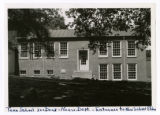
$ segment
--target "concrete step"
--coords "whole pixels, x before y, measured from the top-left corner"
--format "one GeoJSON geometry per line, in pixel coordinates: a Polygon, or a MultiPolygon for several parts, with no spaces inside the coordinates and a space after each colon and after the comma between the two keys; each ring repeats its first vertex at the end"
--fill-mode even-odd
{"type": "Polygon", "coordinates": [[[72,75],[72,78],[81,78],[92,79],[92,71],[74,71],[72,75]]]}

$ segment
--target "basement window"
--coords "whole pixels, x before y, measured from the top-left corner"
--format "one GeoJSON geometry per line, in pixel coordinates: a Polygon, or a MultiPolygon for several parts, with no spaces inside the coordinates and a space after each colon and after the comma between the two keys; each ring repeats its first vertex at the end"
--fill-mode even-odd
{"type": "Polygon", "coordinates": [[[40,75],[40,70],[34,70],[34,75],[40,75]]]}
{"type": "Polygon", "coordinates": [[[107,80],[108,78],[108,65],[106,64],[100,64],[99,67],[99,74],[100,80],[107,80]]]}
{"type": "Polygon", "coordinates": [[[47,74],[49,75],[53,75],[53,70],[47,70],[47,74]]]}
{"type": "Polygon", "coordinates": [[[20,70],[20,75],[26,75],[26,70],[20,70]]]}

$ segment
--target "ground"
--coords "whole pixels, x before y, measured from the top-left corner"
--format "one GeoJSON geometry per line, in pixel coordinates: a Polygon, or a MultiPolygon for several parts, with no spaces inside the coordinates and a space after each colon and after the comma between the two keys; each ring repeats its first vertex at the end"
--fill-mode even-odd
{"type": "Polygon", "coordinates": [[[151,83],[149,82],[140,82],[118,81],[108,81],[88,80],[80,79],[70,80],[48,79],[40,78],[18,77],[9,77],[9,106],[12,107],[24,106],[28,107],[35,106],[68,106],[118,106],[150,106],[151,104],[151,83]]]}

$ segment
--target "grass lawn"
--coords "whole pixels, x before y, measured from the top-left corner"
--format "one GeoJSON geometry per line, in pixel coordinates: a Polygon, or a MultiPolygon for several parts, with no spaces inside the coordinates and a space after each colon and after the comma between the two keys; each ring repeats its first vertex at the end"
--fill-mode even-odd
{"type": "Polygon", "coordinates": [[[138,82],[116,81],[108,81],[86,80],[79,79],[71,80],[65,80],[37,78],[19,77],[9,77],[9,106],[12,107],[24,106],[28,107],[35,106],[68,106],[150,106],[151,104],[151,83],[145,82],[138,82]]]}

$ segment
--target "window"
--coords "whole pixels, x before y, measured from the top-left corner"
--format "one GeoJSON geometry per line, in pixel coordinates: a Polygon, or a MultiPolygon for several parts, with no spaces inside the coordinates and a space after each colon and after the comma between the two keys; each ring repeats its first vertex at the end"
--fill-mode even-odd
{"type": "Polygon", "coordinates": [[[20,70],[20,75],[26,75],[26,70],[20,70]]]}
{"type": "Polygon", "coordinates": [[[121,80],[122,78],[122,71],[121,64],[113,64],[113,79],[116,80],[121,80]]]}
{"type": "Polygon", "coordinates": [[[133,80],[137,79],[137,65],[135,64],[128,64],[127,68],[128,66],[127,70],[128,68],[128,78],[129,80],[133,80]]]}
{"type": "Polygon", "coordinates": [[[67,42],[60,42],[60,57],[68,57],[68,47],[67,42]]]}
{"type": "Polygon", "coordinates": [[[99,52],[99,57],[107,57],[108,55],[108,51],[107,50],[108,48],[106,43],[100,43],[99,52]]]}
{"type": "Polygon", "coordinates": [[[53,75],[53,70],[47,70],[48,75],[53,75]]]}
{"type": "Polygon", "coordinates": [[[41,43],[39,42],[35,42],[34,45],[34,57],[37,57],[35,58],[40,57],[41,57],[41,43]]]}
{"type": "Polygon", "coordinates": [[[108,78],[108,65],[106,64],[100,64],[99,67],[99,76],[101,80],[107,80],[108,78]]]}
{"type": "Polygon", "coordinates": [[[41,74],[40,73],[40,70],[34,70],[34,74],[37,75],[41,74]]]}
{"type": "Polygon", "coordinates": [[[135,41],[128,41],[128,57],[136,56],[136,48],[135,50],[136,46],[135,48],[136,44],[135,46],[135,41]]]}
{"type": "Polygon", "coordinates": [[[20,53],[20,57],[25,58],[23,57],[28,57],[28,43],[21,43],[21,47],[20,50],[21,48],[20,53]]]}
{"type": "Polygon", "coordinates": [[[46,49],[47,57],[54,57],[54,42],[47,42],[46,49]]]}
{"type": "Polygon", "coordinates": [[[120,57],[121,55],[121,42],[119,41],[113,41],[112,50],[112,56],[115,57],[120,57]]]}

